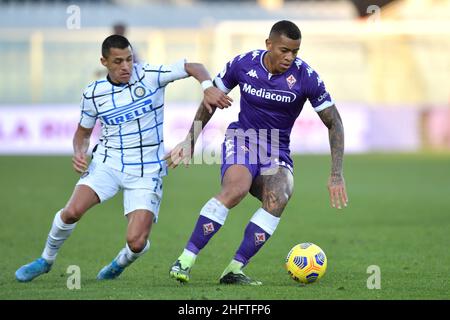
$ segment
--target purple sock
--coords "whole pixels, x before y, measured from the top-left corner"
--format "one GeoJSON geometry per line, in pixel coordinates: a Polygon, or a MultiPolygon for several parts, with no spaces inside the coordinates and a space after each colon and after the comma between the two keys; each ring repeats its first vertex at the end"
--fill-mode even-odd
{"type": "Polygon", "coordinates": [[[250,258],[254,256],[258,251],[265,243],[269,238],[271,236],[260,227],[252,222],[249,222],[245,230],[244,237],[234,257],[234,260],[238,261],[244,264],[244,266],[249,262],[250,258]]]}
{"type": "Polygon", "coordinates": [[[197,221],[197,223],[189,241],[187,245],[186,244],[186,249],[196,254],[198,254],[201,249],[205,246],[215,233],[219,230],[222,225],[202,215],[200,215],[197,221]]]}

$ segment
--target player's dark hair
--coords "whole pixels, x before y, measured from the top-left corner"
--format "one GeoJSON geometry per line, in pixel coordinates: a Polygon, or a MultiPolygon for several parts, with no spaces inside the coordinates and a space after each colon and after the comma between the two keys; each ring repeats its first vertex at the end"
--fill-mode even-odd
{"type": "Polygon", "coordinates": [[[290,21],[285,20],[281,20],[273,25],[270,32],[269,37],[276,36],[284,35],[289,38],[293,40],[297,40],[301,39],[301,32],[297,25],[290,21]]]}
{"type": "Polygon", "coordinates": [[[119,35],[112,35],[110,36],[109,36],[103,41],[102,46],[102,55],[105,59],[106,58],[108,57],[110,53],[110,49],[113,48],[124,49],[131,45],[128,40],[128,39],[123,36],[119,35]]]}

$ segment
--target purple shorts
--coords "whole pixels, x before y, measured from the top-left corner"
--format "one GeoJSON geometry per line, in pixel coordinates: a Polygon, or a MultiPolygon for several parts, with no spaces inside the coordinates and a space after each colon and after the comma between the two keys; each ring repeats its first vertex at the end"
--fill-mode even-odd
{"type": "Polygon", "coordinates": [[[279,166],[287,167],[293,174],[293,162],[290,156],[290,150],[286,147],[280,147],[278,143],[262,137],[258,134],[250,134],[247,132],[244,134],[243,130],[237,129],[228,129],[222,147],[222,153],[221,176],[222,181],[227,169],[231,166],[237,164],[247,167],[253,179],[260,175],[269,175],[275,173],[279,166]]]}

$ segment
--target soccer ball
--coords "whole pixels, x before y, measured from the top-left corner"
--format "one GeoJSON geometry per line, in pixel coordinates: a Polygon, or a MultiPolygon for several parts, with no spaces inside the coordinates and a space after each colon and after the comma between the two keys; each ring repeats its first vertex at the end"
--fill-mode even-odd
{"type": "Polygon", "coordinates": [[[301,283],[306,284],[314,282],[320,279],[325,273],[327,266],[327,259],[323,250],[318,246],[312,243],[302,243],[294,246],[289,252],[286,258],[286,262],[285,266],[292,279],[301,283]]]}

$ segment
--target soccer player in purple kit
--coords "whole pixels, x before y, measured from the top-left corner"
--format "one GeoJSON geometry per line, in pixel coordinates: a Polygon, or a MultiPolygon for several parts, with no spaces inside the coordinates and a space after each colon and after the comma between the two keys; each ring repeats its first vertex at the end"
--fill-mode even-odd
{"type": "MultiPolygon", "coordinates": [[[[235,86],[239,85],[241,94],[239,120],[229,125],[222,148],[222,161],[221,170],[222,180],[221,191],[207,202],[202,209],[192,234],[183,252],[172,266],[169,273],[171,277],[181,282],[189,282],[190,272],[198,254],[224,223],[230,209],[236,206],[249,192],[263,204],[253,215],[244,232],[244,237],[234,257],[220,277],[220,284],[237,284],[260,285],[260,281],[253,280],[241,271],[273,234],[280,220],[281,215],[293,192],[293,162],[290,156],[289,144],[291,130],[307,99],[328,129],[331,154],[331,171],[328,182],[331,206],[340,209],[348,202],[343,174],[344,132],[342,121],[335,105],[323,82],[315,71],[297,56],[301,40],[301,32],[293,22],[283,20],[274,24],[266,41],[266,50],[255,50],[235,57],[214,80],[214,84],[225,93],[229,93],[235,86]]],[[[181,162],[187,164],[191,158],[199,133],[194,131],[194,122],[186,139],[175,147],[166,157],[169,167],[175,168],[181,162]]],[[[201,122],[203,128],[212,116],[216,109],[200,105],[194,120],[201,122]]]]}

